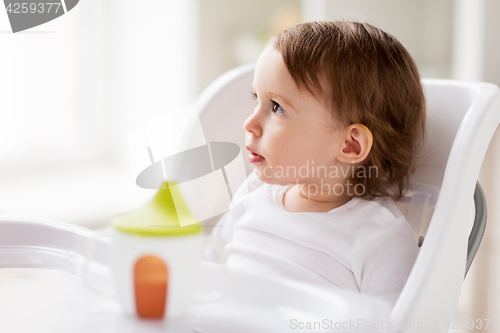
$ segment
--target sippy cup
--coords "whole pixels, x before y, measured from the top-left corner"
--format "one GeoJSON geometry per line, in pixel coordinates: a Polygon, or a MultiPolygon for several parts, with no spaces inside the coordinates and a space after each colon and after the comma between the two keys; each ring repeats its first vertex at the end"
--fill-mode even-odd
{"type": "MultiPolygon", "coordinates": [[[[126,314],[143,318],[171,318],[184,314],[194,302],[214,300],[224,295],[224,289],[201,298],[194,295],[200,278],[203,243],[211,242],[222,264],[225,260],[225,255],[221,245],[214,238],[205,236],[200,222],[195,222],[188,209],[183,209],[178,203],[176,209],[168,183],[164,182],[151,202],[135,211],[115,217],[112,221],[111,267],[115,286],[115,296],[122,306],[126,314]],[[181,219],[194,222],[186,226],[179,224],[181,219]]],[[[91,285],[84,275],[86,284],[93,289],[105,293],[91,285]]]]}

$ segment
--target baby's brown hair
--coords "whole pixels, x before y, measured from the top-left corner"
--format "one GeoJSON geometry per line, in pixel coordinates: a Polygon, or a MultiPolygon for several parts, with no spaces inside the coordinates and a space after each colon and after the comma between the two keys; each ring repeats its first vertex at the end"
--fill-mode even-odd
{"type": "Polygon", "coordinates": [[[364,177],[354,179],[355,184],[362,183],[365,189],[363,196],[389,196],[396,200],[400,199],[408,187],[414,167],[416,150],[419,140],[425,137],[425,101],[419,73],[415,64],[409,53],[395,37],[367,23],[338,21],[334,22],[309,22],[290,27],[276,35],[271,42],[281,54],[286,67],[299,88],[305,88],[318,98],[322,98],[331,109],[334,119],[344,126],[360,122],[371,130],[373,137],[373,144],[370,152],[362,166],[378,171],[378,177],[364,177]]]}

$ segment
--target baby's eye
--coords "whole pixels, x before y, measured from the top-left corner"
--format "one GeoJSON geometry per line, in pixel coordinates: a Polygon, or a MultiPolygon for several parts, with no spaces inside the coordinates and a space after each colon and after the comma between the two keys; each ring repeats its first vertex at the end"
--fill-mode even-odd
{"type": "Polygon", "coordinates": [[[251,93],[252,98],[256,100],[256,105],[260,104],[259,103],[259,101],[256,93],[252,92],[251,93]]]}
{"type": "Polygon", "coordinates": [[[273,113],[282,114],[284,114],[284,111],[281,106],[277,103],[273,101],[272,100],[273,106],[273,113]],[[282,113],[277,113],[280,112],[282,113]]]}

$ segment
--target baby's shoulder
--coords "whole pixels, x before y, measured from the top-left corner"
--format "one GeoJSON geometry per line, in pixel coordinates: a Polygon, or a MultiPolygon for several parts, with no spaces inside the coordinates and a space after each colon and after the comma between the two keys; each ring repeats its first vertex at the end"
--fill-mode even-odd
{"type": "Polygon", "coordinates": [[[363,216],[362,220],[364,225],[363,230],[359,235],[359,239],[360,243],[385,242],[394,242],[397,240],[407,242],[413,240],[413,232],[410,225],[393,200],[388,197],[384,197],[368,200],[361,199],[359,204],[360,212],[363,216]]]}
{"type": "Polygon", "coordinates": [[[389,197],[379,197],[381,198],[368,199],[358,198],[357,208],[358,212],[366,216],[371,218],[374,222],[378,224],[382,224],[388,221],[398,220],[399,219],[404,218],[404,216],[399,209],[393,200],[389,197]]]}

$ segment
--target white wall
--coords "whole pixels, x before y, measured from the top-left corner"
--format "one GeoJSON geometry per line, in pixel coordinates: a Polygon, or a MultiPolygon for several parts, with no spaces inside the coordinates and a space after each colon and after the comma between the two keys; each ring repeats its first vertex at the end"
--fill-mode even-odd
{"type": "Polygon", "coordinates": [[[300,23],[300,0],[263,0],[245,1],[223,0],[202,0],[200,4],[200,91],[216,78],[232,68],[247,62],[255,62],[268,39],[274,34],[289,25],[300,23]],[[246,56],[238,58],[237,45],[244,49],[240,52],[246,52],[246,56]],[[294,23],[295,15],[299,16],[294,23]]]}
{"type": "MultiPolygon", "coordinates": [[[[0,43],[2,51],[0,55],[0,89],[1,93],[0,104],[0,172],[4,173],[29,168],[99,155],[102,151],[96,139],[99,134],[101,108],[90,102],[99,98],[93,93],[103,87],[101,79],[94,80],[92,89],[82,89],[79,83],[83,73],[92,73],[102,66],[102,61],[93,62],[100,55],[90,51],[83,57],[79,48],[86,45],[89,40],[76,38],[80,31],[74,24],[92,3],[82,2],[81,10],[70,13],[35,29],[15,34],[11,33],[6,11],[0,9],[0,43]],[[91,60],[94,66],[87,66],[91,60]]],[[[102,11],[100,6],[93,6],[96,13],[102,11]]],[[[99,45],[101,41],[97,38],[94,45],[99,45]]],[[[90,24],[87,28],[92,31],[94,26],[90,24]]]]}
{"type": "Polygon", "coordinates": [[[485,81],[494,83],[500,86],[500,20],[498,19],[500,11],[500,1],[496,0],[486,0],[485,3],[484,31],[485,35],[484,52],[484,66],[483,71],[484,75],[483,80],[485,81]]]}
{"type": "Polygon", "coordinates": [[[395,0],[303,0],[303,21],[322,20],[335,20],[340,19],[365,21],[393,34],[407,49],[415,60],[423,77],[438,77],[445,78],[450,76],[453,2],[449,0],[409,0],[403,1],[395,0]]]}
{"type": "Polygon", "coordinates": [[[109,124],[117,132],[115,138],[119,142],[114,147],[126,154],[128,132],[143,121],[167,111],[194,103],[198,90],[199,36],[199,0],[193,0],[159,0],[144,2],[133,0],[110,0],[105,2],[105,11],[109,16],[101,23],[106,35],[105,61],[109,80],[107,102],[112,119],[120,119],[119,124],[109,124]]]}
{"type": "Polygon", "coordinates": [[[153,0],[146,2],[131,0],[84,0],[62,17],[24,32],[12,34],[6,12],[0,9],[0,92],[0,210],[14,210],[38,216],[91,226],[105,225],[113,215],[133,209],[151,195],[149,191],[137,187],[129,169],[128,150],[128,133],[143,120],[161,113],[193,102],[198,88],[198,0],[153,0]]]}
{"type": "Polygon", "coordinates": [[[0,73],[0,178],[0,209],[26,212],[38,216],[91,226],[105,225],[113,215],[136,207],[151,195],[148,191],[137,187],[129,169],[128,150],[128,133],[142,121],[171,109],[191,104],[202,89],[224,72],[246,61],[255,61],[267,39],[279,25],[288,25],[282,19],[290,16],[290,5],[300,11],[300,0],[283,0],[246,2],[227,0],[152,0],[145,2],[134,0],[84,0],[64,16],[28,31],[12,34],[6,12],[0,10],[0,73]],[[243,52],[234,52],[238,37],[250,35],[248,44],[243,37],[243,52]]]}

